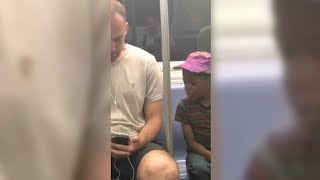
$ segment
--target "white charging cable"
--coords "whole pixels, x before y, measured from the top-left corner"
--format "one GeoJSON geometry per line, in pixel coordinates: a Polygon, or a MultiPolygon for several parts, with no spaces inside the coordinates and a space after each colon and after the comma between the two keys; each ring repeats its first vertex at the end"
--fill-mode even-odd
{"type": "MultiPolygon", "coordinates": [[[[116,108],[116,111],[119,112],[118,106],[117,103],[117,95],[120,76],[119,77],[120,73],[120,69],[121,67],[119,63],[118,74],[118,75],[115,91],[114,97],[111,92],[111,96],[113,99],[114,104],[116,108]]],[[[131,180],[133,180],[135,176],[135,173],[134,168],[130,159],[129,155],[128,153],[127,158],[129,163],[132,169],[132,176],[131,180]]],[[[118,171],[118,175],[117,180],[119,180],[120,176],[121,176],[121,172],[117,166],[116,164],[116,160],[115,158],[114,165],[115,169],[118,171]]],[[[133,143],[131,139],[132,138],[128,138],[130,139],[130,145],[129,152],[131,151],[133,147],[133,143]]],[[[119,127],[118,131],[120,135],[121,134],[120,129],[119,127]]]]}

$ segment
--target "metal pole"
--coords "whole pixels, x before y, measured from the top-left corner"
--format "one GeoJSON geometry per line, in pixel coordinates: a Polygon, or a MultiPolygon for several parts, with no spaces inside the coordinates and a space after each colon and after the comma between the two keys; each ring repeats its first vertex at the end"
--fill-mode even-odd
{"type": "Polygon", "coordinates": [[[162,51],[163,73],[164,94],[164,98],[163,101],[164,105],[163,107],[164,113],[163,118],[165,122],[165,126],[166,144],[168,150],[171,155],[173,155],[173,151],[172,120],[172,110],[171,97],[170,66],[170,58],[169,31],[168,10],[168,4],[167,0],[160,0],[160,4],[161,26],[161,33],[162,41],[161,39],[162,47],[161,45],[162,51]]]}

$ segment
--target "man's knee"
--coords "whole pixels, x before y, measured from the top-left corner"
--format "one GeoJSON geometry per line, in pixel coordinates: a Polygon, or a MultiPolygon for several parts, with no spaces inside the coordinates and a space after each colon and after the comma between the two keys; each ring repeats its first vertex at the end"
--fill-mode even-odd
{"type": "Polygon", "coordinates": [[[138,179],[140,180],[147,179],[151,177],[160,177],[155,179],[161,179],[160,176],[164,179],[172,180],[174,179],[178,179],[179,174],[177,165],[176,163],[166,152],[156,150],[158,151],[152,151],[150,152],[146,155],[145,156],[140,163],[138,170],[138,179]]]}

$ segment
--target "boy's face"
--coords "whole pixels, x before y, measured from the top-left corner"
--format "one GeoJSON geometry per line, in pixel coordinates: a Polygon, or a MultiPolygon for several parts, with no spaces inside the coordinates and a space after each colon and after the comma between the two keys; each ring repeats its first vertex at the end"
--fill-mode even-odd
{"type": "Polygon", "coordinates": [[[314,130],[319,131],[320,125],[320,16],[316,17],[316,13],[312,13],[312,16],[308,15],[307,9],[300,8],[302,9],[300,13],[286,13],[286,9],[282,9],[282,12],[278,12],[278,22],[277,31],[281,49],[284,56],[285,74],[289,98],[298,117],[300,125],[301,125],[309,130],[314,130]]]}
{"type": "Polygon", "coordinates": [[[201,101],[205,98],[209,98],[208,97],[210,94],[210,78],[206,79],[203,77],[199,77],[199,75],[197,75],[188,71],[184,70],[183,71],[183,79],[185,86],[185,91],[189,100],[194,102],[197,101],[201,101]]]}

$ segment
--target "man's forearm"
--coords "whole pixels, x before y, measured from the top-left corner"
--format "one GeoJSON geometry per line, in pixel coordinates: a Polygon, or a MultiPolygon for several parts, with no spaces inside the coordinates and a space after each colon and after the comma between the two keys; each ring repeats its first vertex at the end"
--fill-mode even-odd
{"type": "Polygon", "coordinates": [[[159,122],[159,120],[154,118],[147,121],[145,125],[140,132],[139,135],[142,141],[141,142],[142,145],[145,145],[150,142],[153,141],[160,131],[162,125],[162,121],[159,122]]]}

